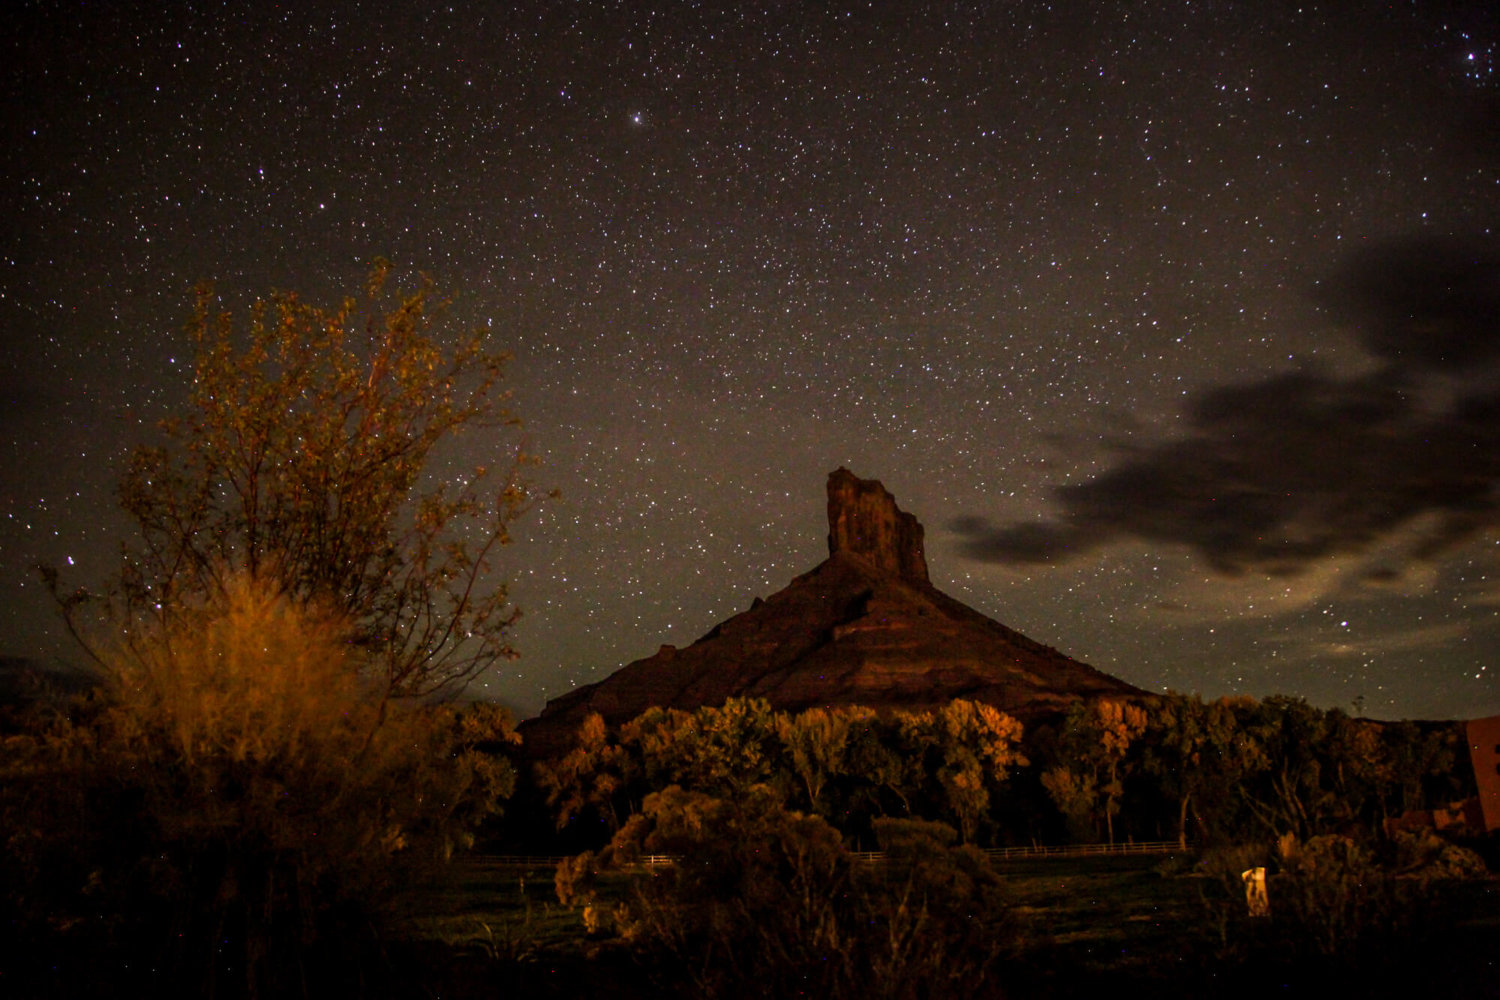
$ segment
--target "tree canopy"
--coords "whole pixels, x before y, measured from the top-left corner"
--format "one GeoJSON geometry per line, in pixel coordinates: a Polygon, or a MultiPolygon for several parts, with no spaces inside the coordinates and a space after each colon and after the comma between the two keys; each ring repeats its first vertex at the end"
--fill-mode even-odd
{"type": "MultiPolygon", "coordinates": [[[[348,623],[365,668],[392,696],[418,696],[457,689],[496,661],[515,655],[508,639],[518,613],[493,575],[493,559],[535,496],[522,475],[530,460],[508,431],[519,424],[500,385],[508,356],[488,349],[484,329],[456,331],[430,278],[406,293],[391,289],[389,263],[377,261],[359,298],[348,297],[333,310],[310,304],[293,292],[278,292],[253,304],[243,322],[219,310],[212,286],[200,285],[188,330],[195,352],[193,385],[184,412],[162,423],[162,444],[137,449],[121,482],[121,503],[138,528],[138,537],[125,547],[121,570],[100,595],[78,593],[61,598],[75,632],[85,607],[102,611],[106,640],[128,646],[184,610],[216,601],[234,573],[274,582],[291,600],[335,614],[348,623]],[[462,434],[483,434],[476,443],[495,460],[438,476],[431,467],[443,444],[462,434]]],[[[99,634],[83,628],[86,645],[98,647],[99,634]]]]}
{"type": "Polygon", "coordinates": [[[202,286],[188,330],[195,350],[194,379],[184,411],[162,424],[162,442],[136,451],[122,480],[120,500],[137,527],[118,572],[99,593],[61,594],[55,572],[46,575],[70,625],[97,662],[103,682],[90,698],[23,718],[14,737],[0,740],[0,828],[15,831],[0,876],[4,914],[27,967],[52,977],[51,949],[104,956],[101,967],[211,995],[218,989],[250,996],[306,992],[313,949],[326,949],[328,975],[338,975],[345,947],[361,961],[379,954],[379,929],[402,889],[466,846],[514,789],[514,769],[499,751],[517,741],[504,710],[479,701],[457,710],[422,697],[455,690],[496,660],[513,655],[508,636],[517,616],[491,563],[533,497],[521,475],[529,461],[508,432],[517,425],[500,384],[506,357],[486,348],[483,330],[453,332],[430,280],[404,294],[388,290],[389,265],[373,270],[363,295],[326,310],[285,292],[260,300],[240,323],[202,286]],[[452,474],[451,438],[468,431],[497,461],[452,474]]]}

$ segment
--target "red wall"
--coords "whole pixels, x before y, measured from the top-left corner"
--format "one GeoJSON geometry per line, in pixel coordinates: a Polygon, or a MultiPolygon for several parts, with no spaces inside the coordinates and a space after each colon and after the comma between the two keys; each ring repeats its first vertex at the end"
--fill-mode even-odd
{"type": "Polygon", "coordinates": [[[1466,734],[1469,745],[1486,831],[1492,831],[1500,827],[1500,715],[1486,718],[1471,720],[1466,723],[1466,734]]]}

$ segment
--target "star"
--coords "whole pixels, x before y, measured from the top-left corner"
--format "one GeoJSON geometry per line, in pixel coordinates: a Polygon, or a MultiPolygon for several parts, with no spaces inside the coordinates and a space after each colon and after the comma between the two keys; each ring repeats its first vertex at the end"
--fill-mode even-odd
{"type": "MultiPolygon", "coordinates": [[[[920,1],[914,14],[767,4],[727,22],[708,5],[676,4],[639,19],[611,5],[517,1],[503,18],[476,0],[453,0],[439,17],[391,4],[349,23],[315,0],[240,18],[211,12],[183,23],[152,5],[37,5],[2,39],[10,141],[0,152],[0,521],[0,657],[71,660],[76,654],[30,567],[56,564],[76,587],[101,584],[130,528],[115,502],[119,470],[187,394],[183,331],[195,282],[211,280],[235,309],[276,288],[332,306],[380,255],[454,293],[451,311],[515,356],[507,372],[541,487],[561,490],[494,567],[525,614],[514,639],[523,657],[475,693],[508,700],[521,712],[739,612],[822,560],[824,478],[839,465],[879,480],[926,526],[934,582],[985,615],[1138,686],[1218,694],[1289,694],[1382,717],[1448,718],[1500,713],[1500,546],[1485,546],[1500,480],[1493,441],[1500,362],[1490,337],[1494,211],[1500,147],[1488,136],[1497,54],[1491,1],[1385,5],[1358,21],[1335,6],[1267,0],[1222,23],[1198,6],[1123,0],[1077,20],[1067,6],[920,1]],[[117,43],[119,59],[85,57],[117,43]]],[[[454,468],[489,460],[497,443],[455,441],[454,468]]]]}

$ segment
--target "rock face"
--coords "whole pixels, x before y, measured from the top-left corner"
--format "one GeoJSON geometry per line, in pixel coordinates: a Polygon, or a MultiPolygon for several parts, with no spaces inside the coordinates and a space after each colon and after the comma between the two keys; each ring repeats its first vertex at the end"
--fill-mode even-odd
{"type": "Polygon", "coordinates": [[[520,726],[530,752],[541,757],[561,752],[589,712],[599,712],[611,726],[628,720],[652,705],[690,709],[738,696],[766,698],[778,710],[798,711],[813,706],[858,704],[878,708],[932,708],[959,697],[986,702],[1025,720],[1056,713],[1080,699],[1141,694],[1139,689],[1031,640],[940,592],[928,580],[921,523],[900,509],[882,485],[839,468],[828,479],[829,558],[781,590],[721,624],[687,648],[662,647],[655,655],[633,662],[603,680],[550,701],[540,716],[520,726]]]}
{"type": "Polygon", "coordinates": [[[830,557],[848,554],[862,559],[878,572],[920,583],[929,582],[923,547],[924,529],[913,515],[900,511],[891,495],[879,481],[859,479],[846,469],[841,468],[830,474],[827,485],[829,532],[828,542],[830,557]]]}

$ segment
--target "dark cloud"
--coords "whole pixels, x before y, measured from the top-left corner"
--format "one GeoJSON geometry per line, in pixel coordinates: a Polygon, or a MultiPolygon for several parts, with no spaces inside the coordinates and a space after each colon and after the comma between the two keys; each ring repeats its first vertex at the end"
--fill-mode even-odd
{"type": "Polygon", "coordinates": [[[1372,354],[1391,363],[1437,370],[1451,370],[1494,361],[1500,354],[1500,333],[1496,320],[1500,313],[1500,263],[1491,242],[1469,239],[1424,237],[1392,244],[1359,255],[1331,282],[1325,297],[1328,304],[1359,324],[1362,342],[1372,354]]]}
{"type": "Polygon", "coordinates": [[[1049,522],[995,526],[972,519],[958,524],[968,555],[989,561],[1030,563],[1065,561],[1127,537],[1189,546],[1221,572],[1294,573],[1320,557],[1360,551],[1421,519],[1422,537],[1411,554],[1428,559],[1500,522],[1500,261],[1481,244],[1425,241],[1403,244],[1358,257],[1333,282],[1331,301],[1357,320],[1365,345],[1382,364],[1373,372],[1353,379],[1306,371],[1213,390],[1191,407],[1186,438],[1128,452],[1122,462],[1096,480],[1054,489],[1058,515],[1049,522]]]}

